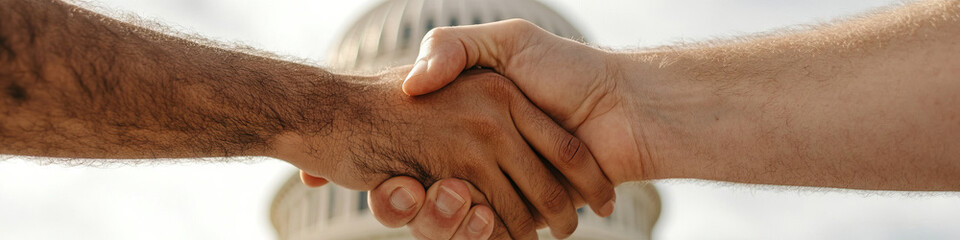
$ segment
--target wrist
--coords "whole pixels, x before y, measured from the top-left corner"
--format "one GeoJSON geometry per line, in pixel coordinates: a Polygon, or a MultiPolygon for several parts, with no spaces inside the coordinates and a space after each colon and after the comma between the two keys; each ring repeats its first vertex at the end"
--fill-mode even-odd
{"type": "Polygon", "coordinates": [[[652,88],[662,88],[666,86],[659,84],[651,84],[649,82],[662,81],[664,73],[662,70],[649,67],[652,61],[651,57],[633,53],[614,53],[609,56],[613,59],[610,65],[615,67],[607,71],[612,73],[616,94],[622,99],[626,124],[627,128],[622,131],[628,132],[637,153],[627,162],[621,165],[626,167],[620,178],[629,179],[626,181],[638,181],[664,178],[672,169],[670,165],[664,165],[662,157],[664,153],[661,146],[669,145],[664,137],[656,136],[664,131],[655,131],[655,129],[663,129],[664,118],[670,118],[660,114],[665,114],[655,109],[661,104],[656,104],[653,100],[661,101],[661,98],[649,94],[660,94],[652,88]],[[657,114],[644,114],[645,111],[651,111],[657,114]]]}
{"type": "Polygon", "coordinates": [[[633,180],[643,180],[673,178],[697,178],[702,175],[706,161],[714,158],[715,148],[724,146],[710,141],[719,141],[719,136],[733,134],[729,130],[741,126],[744,122],[733,102],[738,100],[724,97],[717,91],[723,91],[723,85],[690,74],[688,70],[693,67],[692,63],[681,61],[681,53],[669,50],[614,54],[622,74],[617,78],[620,91],[626,106],[627,117],[639,154],[639,168],[632,177],[633,180]]]}
{"type": "Polygon", "coordinates": [[[286,161],[314,176],[325,177],[336,168],[337,161],[350,157],[343,154],[354,140],[373,124],[371,120],[377,112],[374,110],[376,97],[368,78],[353,76],[324,73],[313,74],[290,79],[283,103],[288,106],[290,113],[277,120],[278,124],[288,125],[272,140],[270,156],[286,161]]]}

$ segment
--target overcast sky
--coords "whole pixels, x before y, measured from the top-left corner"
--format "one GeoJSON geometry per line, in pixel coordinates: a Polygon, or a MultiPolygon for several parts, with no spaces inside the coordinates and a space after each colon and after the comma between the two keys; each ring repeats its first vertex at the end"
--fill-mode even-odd
{"type": "MultiPolygon", "coordinates": [[[[32,161],[15,158],[0,162],[0,239],[273,239],[274,235],[267,216],[269,204],[276,188],[296,169],[278,160],[263,159],[255,163],[227,163],[98,168],[37,165],[32,161]]],[[[663,239],[960,239],[960,195],[949,193],[899,193],[780,188],[733,185],[695,181],[657,182],[663,196],[664,211],[655,237],[663,239]]],[[[767,0],[668,0],[620,1],[550,0],[545,2],[570,18],[595,44],[616,49],[627,49],[761,32],[801,24],[812,24],[884,6],[896,1],[858,0],[771,1],[767,0]]],[[[375,1],[286,0],[102,0],[94,3],[110,11],[136,14],[144,18],[169,25],[177,29],[225,42],[237,42],[280,54],[312,59],[322,63],[320,58],[350,22],[375,1]]]]}

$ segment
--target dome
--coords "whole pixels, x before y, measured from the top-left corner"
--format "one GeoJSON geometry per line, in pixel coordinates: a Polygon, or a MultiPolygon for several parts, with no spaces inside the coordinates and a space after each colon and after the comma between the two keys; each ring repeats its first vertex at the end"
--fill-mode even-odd
{"type": "Polygon", "coordinates": [[[418,48],[423,36],[430,30],[436,27],[485,23],[514,18],[525,19],[557,35],[584,42],[584,36],[565,19],[556,12],[538,1],[526,0],[389,0],[375,6],[352,24],[340,42],[331,47],[327,60],[327,65],[338,70],[363,71],[378,71],[388,67],[413,63],[418,52],[418,48]]]}
{"type": "MultiPolygon", "coordinates": [[[[346,32],[341,41],[333,46],[328,57],[328,67],[339,71],[362,72],[378,71],[385,68],[413,63],[419,50],[419,44],[423,36],[433,27],[483,23],[513,18],[523,18],[557,35],[577,40],[584,41],[582,34],[560,15],[541,3],[533,0],[387,0],[375,6],[356,21],[346,32]]],[[[318,188],[309,188],[302,184],[297,173],[293,173],[278,191],[271,205],[270,219],[280,240],[305,239],[414,239],[404,228],[392,229],[382,226],[369,211],[366,192],[349,190],[332,184],[318,188]]],[[[580,226],[569,239],[622,239],[638,240],[649,239],[660,212],[660,200],[657,190],[649,183],[627,183],[616,188],[617,198],[614,213],[608,218],[599,218],[586,208],[577,209],[580,226]]],[[[537,233],[541,239],[551,239],[549,231],[541,230],[537,233]]]]}

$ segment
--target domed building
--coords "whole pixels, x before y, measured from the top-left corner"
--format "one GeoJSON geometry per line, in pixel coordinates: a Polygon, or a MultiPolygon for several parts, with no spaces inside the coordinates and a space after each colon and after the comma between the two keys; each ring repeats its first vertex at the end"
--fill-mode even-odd
{"type": "MultiPolygon", "coordinates": [[[[584,36],[565,19],[550,8],[534,0],[386,0],[372,8],[353,24],[339,43],[335,44],[328,55],[328,65],[335,70],[355,72],[374,72],[390,67],[413,63],[419,50],[419,42],[429,30],[435,27],[485,23],[514,18],[523,18],[557,35],[585,42],[584,36]]],[[[370,239],[414,239],[405,228],[391,229],[383,226],[372,216],[367,203],[367,192],[349,190],[332,184],[318,188],[309,188],[302,184],[296,172],[278,190],[271,207],[271,220],[280,240],[317,239],[370,239]]],[[[627,183],[616,188],[617,198],[614,214],[607,218],[599,218],[588,209],[578,209],[579,221],[578,230],[568,239],[623,239],[640,240],[649,239],[660,212],[660,200],[656,189],[648,183],[627,183]]],[[[547,229],[538,232],[541,239],[553,239],[547,229]]]]}

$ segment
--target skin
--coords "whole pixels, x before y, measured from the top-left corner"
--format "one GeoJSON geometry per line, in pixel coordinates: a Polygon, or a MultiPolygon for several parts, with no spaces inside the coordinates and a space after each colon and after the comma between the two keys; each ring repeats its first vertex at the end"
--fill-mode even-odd
{"type": "MultiPolygon", "coordinates": [[[[617,184],[627,181],[676,178],[688,178],[745,183],[878,190],[960,191],[960,109],[960,33],[960,0],[935,0],[913,3],[809,29],[785,31],[733,40],[678,45],[630,52],[604,51],[558,37],[519,19],[481,25],[435,29],[423,43],[418,63],[427,66],[410,73],[402,86],[406,94],[421,95],[447,87],[459,71],[477,65],[492,69],[512,79],[534,103],[590,147],[605,174],[617,184]]],[[[408,225],[419,232],[451,231],[435,225],[416,225],[432,215],[417,215],[408,225]]],[[[377,218],[392,221],[407,216],[374,208],[377,218]]],[[[389,196],[375,192],[370,197],[375,201],[389,196]]],[[[410,184],[390,179],[385,184],[410,184]]]]}
{"type": "MultiPolygon", "coordinates": [[[[592,204],[604,204],[613,198],[613,183],[604,176],[588,148],[526,99],[513,82],[489,71],[465,72],[456,83],[431,95],[411,97],[401,93],[400,84],[410,67],[389,70],[376,76],[336,75],[320,68],[193,42],[115,20],[59,1],[43,0],[0,0],[0,150],[0,154],[59,158],[80,163],[137,163],[169,158],[264,156],[284,160],[299,168],[306,185],[318,186],[330,181],[359,191],[391,186],[384,180],[399,175],[416,182],[437,187],[425,192],[422,186],[399,185],[410,209],[445,206],[447,216],[480,215],[484,225],[468,236],[482,238],[536,239],[535,228],[541,224],[549,225],[556,237],[567,237],[577,226],[575,207],[582,195],[592,204]],[[566,180],[549,164],[555,162],[562,163],[576,162],[584,177],[566,180]],[[465,179],[469,184],[457,181],[437,181],[443,178],[465,179]],[[476,203],[483,204],[470,210],[460,210],[476,203]]],[[[560,165],[562,174],[570,171],[560,165]]]]}

